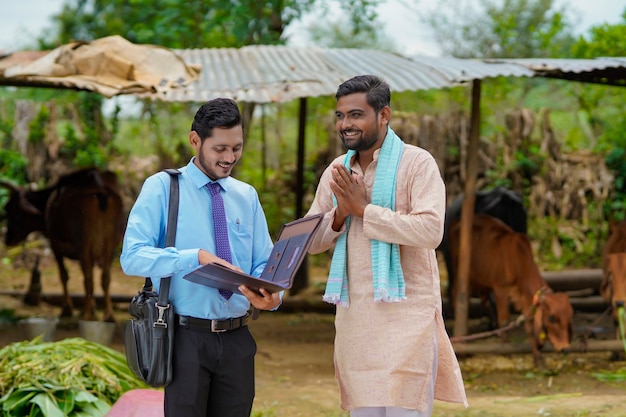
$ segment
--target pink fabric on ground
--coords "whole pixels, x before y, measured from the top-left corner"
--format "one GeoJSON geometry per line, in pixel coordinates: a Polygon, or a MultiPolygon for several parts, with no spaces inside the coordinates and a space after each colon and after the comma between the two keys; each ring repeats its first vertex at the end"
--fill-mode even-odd
{"type": "Polygon", "coordinates": [[[147,389],[136,389],[125,392],[115,403],[104,417],[164,417],[164,391],[147,389]]]}

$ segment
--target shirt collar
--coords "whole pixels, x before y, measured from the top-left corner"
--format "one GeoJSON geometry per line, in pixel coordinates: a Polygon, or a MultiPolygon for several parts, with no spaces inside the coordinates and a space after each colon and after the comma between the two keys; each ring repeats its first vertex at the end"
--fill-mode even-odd
{"type": "MultiPolygon", "coordinates": [[[[192,157],[187,165],[187,171],[191,180],[195,186],[199,189],[214,181],[212,180],[194,164],[195,157],[192,157]]],[[[228,185],[231,181],[231,177],[221,178],[214,182],[218,182],[224,191],[228,191],[228,185]]]]}

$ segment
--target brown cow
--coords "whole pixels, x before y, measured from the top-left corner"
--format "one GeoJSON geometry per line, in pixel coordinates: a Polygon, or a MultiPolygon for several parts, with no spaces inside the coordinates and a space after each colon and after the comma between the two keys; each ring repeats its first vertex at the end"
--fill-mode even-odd
{"type": "MultiPolygon", "coordinates": [[[[509,322],[509,301],[513,304],[515,310],[525,315],[525,329],[531,343],[534,362],[537,367],[544,363],[539,351],[547,338],[558,352],[565,352],[570,346],[572,335],[571,321],[573,316],[573,309],[567,294],[554,292],[549,287],[541,274],[534,260],[530,242],[526,234],[517,232],[495,217],[483,214],[475,214],[472,227],[471,242],[472,246],[469,279],[469,288],[484,300],[488,300],[491,293],[495,296],[498,326],[503,326],[509,322]]],[[[450,247],[454,266],[458,268],[460,223],[458,219],[451,227],[450,240],[450,247]]]]}
{"type": "Polygon", "coordinates": [[[603,248],[602,256],[603,274],[603,279],[600,288],[600,295],[611,305],[613,318],[617,328],[619,307],[623,307],[626,300],[626,220],[619,222],[612,222],[609,227],[609,236],[603,248]]]}
{"type": "Polygon", "coordinates": [[[113,307],[109,291],[111,265],[115,252],[122,241],[124,224],[122,200],[118,190],[117,176],[112,172],[89,168],[72,172],[60,177],[56,184],[36,191],[18,187],[6,182],[0,184],[10,190],[10,197],[4,209],[7,220],[7,230],[4,242],[10,246],[20,244],[31,232],[40,231],[48,238],[58,266],[64,294],[62,316],[71,317],[73,306],[67,287],[69,277],[63,258],[78,260],[84,276],[85,300],[82,318],[88,320],[95,320],[95,299],[93,293],[93,269],[96,264],[101,268],[101,283],[104,294],[105,308],[104,321],[114,321],[113,307]]]}

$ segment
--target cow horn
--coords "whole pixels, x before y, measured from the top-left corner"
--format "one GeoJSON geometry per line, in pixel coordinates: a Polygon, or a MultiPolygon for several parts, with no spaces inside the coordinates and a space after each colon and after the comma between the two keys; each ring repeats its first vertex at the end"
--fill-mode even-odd
{"type": "Polygon", "coordinates": [[[24,191],[23,191],[19,193],[19,203],[21,208],[27,212],[37,216],[43,215],[42,211],[35,206],[26,196],[24,191]]]}
{"type": "Polygon", "coordinates": [[[18,192],[19,190],[18,188],[14,183],[3,180],[0,180],[0,187],[3,187],[11,191],[12,192],[18,192]]]}

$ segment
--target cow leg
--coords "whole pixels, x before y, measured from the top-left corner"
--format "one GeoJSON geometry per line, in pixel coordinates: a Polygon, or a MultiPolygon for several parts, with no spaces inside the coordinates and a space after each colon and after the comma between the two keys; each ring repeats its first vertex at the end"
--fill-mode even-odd
{"type": "MultiPolygon", "coordinates": [[[[498,328],[505,327],[503,326],[507,325],[510,319],[509,308],[509,299],[508,292],[504,289],[498,288],[494,288],[493,293],[495,300],[495,304],[498,328]]],[[[504,343],[508,341],[508,336],[505,331],[501,335],[501,339],[504,343]]]]}
{"type": "Polygon", "coordinates": [[[541,353],[537,338],[540,335],[536,335],[534,331],[533,320],[528,318],[525,322],[525,330],[528,338],[531,344],[531,349],[533,357],[534,366],[539,369],[544,367],[545,365],[544,359],[541,353]]]}
{"type": "Polygon", "coordinates": [[[72,317],[73,307],[73,303],[68,291],[68,287],[69,275],[66,268],[64,263],[63,256],[56,253],[54,255],[56,260],[63,289],[63,301],[62,308],[61,317],[72,317]]]}
{"type": "MultiPolygon", "coordinates": [[[[626,355],[624,349],[620,349],[619,351],[614,351],[611,353],[610,360],[613,361],[623,361],[626,359],[626,355]]],[[[613,319],[613,323],[615,328],[615,339],[621,342],[622,337],[619,325],[619,317],[615,317],[620,313],[614,313],[613,319]]],[[[615,311],[617,307],[614,303],[612,309],[615,311]]]]}
{"type": "Polygon", "coordinates": [[[487,304],[488,305],[489,323],[490,330],[494,330],[499,328],[499,324],[497,308],[497,304],[494,292],[490,290],[489,294],[489,298],[487,304]]]}
{"type": "Polygon", "coordinates": [[[111,260],[105,262],[102,268],[101,283],[102,288],[104,296],[104,321],[111,322],[115,322],[113,307],[109,287],[110,287],[111,275],[110,270],[111,260]]]}
{"type": "Polygon", "coordinates": [[[28,305],[35,306],[39,306],[41,299],[42,286],[41,281],[41,274],[39,268],[39,255],[37,255],[31,274],[31,279],[28,290],[23,299],[24,303],[28,305]]]}
{"type": "Polygon", "coordinates": [[[84,304],[82,319],[88,321],[94,320],[96,307],[95,306],[94,290],[93,279],[93,262],[90,261],[85,258],[80,262],[82,271],[83,272],[85,293],[84,304]]]}

